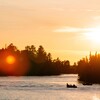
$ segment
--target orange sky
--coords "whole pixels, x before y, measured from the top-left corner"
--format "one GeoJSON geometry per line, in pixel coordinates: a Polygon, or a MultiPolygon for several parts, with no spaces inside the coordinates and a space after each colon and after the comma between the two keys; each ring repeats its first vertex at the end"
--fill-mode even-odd
{"type": "Polygon", "coordinates": [[[47,52],[51,52],[53,57],[53,58],[60,57],[60,59],[65,60],[69,59],[72,63],[77,61],[81,58],[89,54],[90,51],[99,51],[100,49],[99,44],[96,44],[89,40],[84,34],[85,33],[96,27],[100,27],[100,0],[0,0],[0,48],[4,47],[5,44],[13,43],[20,49],[24,49],[24,46],[34,44],[37,48],[39,45],[43,45],[43,46],[47,52]]]}

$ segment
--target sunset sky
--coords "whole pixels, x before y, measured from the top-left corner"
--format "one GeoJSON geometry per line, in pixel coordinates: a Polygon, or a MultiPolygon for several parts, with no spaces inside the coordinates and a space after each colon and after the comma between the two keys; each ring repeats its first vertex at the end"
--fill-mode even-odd
{"type": "Polygon", "coordinates": [[[33,44],[38,48],[39,45],[43,45],[43,46],[47,52],[51,52],[53,58],[57,58],[58,57],[62,60],[68,60],[72,63],[77,61],[81,58],[84,57],[89,54],[90,51],[94,52],[96,51],[100,52],[100,39],[99,41],[100,33],[100,0],[0,0],[0,48],[4,47],[6,43],[8,46],[11,42],[15,45],[20,49],[25,49],[23,48],[27,45],[31,45],[33,44]]]}

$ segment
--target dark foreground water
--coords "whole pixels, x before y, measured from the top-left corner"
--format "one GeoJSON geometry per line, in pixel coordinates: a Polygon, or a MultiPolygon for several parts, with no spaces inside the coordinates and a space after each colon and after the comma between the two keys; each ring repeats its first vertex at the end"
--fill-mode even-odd
{"type": "Polygon", "coordinates": [[[34,77],[0,77],[0,100],[100,100],[100,85],[96,84],[95,84],[91,86],[84,86],[81,84],[77,82],[77,75],[74,75],[70,74],[72,75],[68,75],[52,76],[34,77]],[[74,89],[72,89],[66,88],[66,84],[67,82],[71,84],[75,84],[79,87],[74,89]]]}

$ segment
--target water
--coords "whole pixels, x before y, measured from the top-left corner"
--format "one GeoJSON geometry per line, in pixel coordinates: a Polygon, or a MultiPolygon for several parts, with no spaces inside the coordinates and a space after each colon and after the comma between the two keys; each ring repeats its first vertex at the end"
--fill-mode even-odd
{"type": "Polygon", "coordinates": [[[31,77],[0,77],[0,100],[100,100],[100,85],[98,84],[94,84],[91,86],[84,86],[81,84],[77,82],[77,75],[74,75],[70,74],[72,75],[68,75],[52,76],[34,77],[35,76],[31,77]],[[77,88],[71,88],[73,89],[66,88],[66,84],[67,82],[71,84],[75,84],[79,87],[77,88]]]}

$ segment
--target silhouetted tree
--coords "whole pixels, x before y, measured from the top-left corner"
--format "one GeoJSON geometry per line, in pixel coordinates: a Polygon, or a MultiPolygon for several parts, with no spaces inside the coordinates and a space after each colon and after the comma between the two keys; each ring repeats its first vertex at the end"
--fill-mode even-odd
{"type": "Polygon", "coordinates": [[[13,52],[16,51],[17,51],[17,47],[12,44],[14,43],[12,43],[7,47],[7,51],[8,50],[12,52],[13,50],[13,52]]]}
{"type": "Polygon", "coordinates": [[[100,77],[99,79],[100,75],[100,54],[96,54],[98,53],[96,51],[95,55],[91,55],[91,51],[90,53],[89,60],[87,57],[82,60],[81,59],[78,63],[78,70],[79,80],[82,81],[96,83],[100,83],[100,77]]]}
{"type": "Polygon", "coordinates": [[[45,62],[47,59],[47,54],[44,49],[43,46],[40,45],[37,51],[37,62],[40,63],[45,62]]]}

